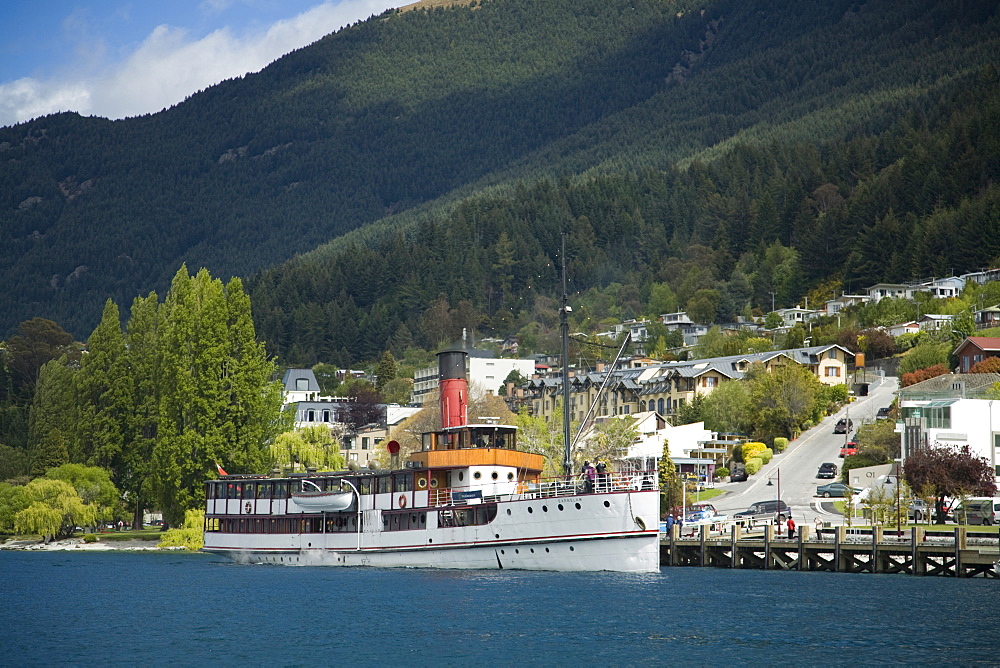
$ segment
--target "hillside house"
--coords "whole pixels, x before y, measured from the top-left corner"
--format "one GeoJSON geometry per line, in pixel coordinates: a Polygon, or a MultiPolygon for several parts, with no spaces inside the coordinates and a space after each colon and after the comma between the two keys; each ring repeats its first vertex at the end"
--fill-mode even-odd
{"type": "Polygon", "coordinates": [[[988,357],[1000,357],[1000,338],[976,337],[968,337],[955,349],[954,354],[959,359],[958,370],[962,373],[968,373],[971,368],[988,357]]]}

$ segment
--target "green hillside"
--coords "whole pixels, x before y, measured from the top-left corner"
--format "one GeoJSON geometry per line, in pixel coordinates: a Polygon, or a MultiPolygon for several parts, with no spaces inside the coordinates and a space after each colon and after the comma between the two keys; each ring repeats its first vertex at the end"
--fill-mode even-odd
{"type": "Polygon", "coordinates": [[[995,3],[718,0],[667,2],[660,0],[493,0],[460,7],[387,13],[339,32],[273,63],[260,73],[217,85],[160,114],[114,122],[62,114],[0,130],[0,281],[0,322],[7,332],[32,315],[54,319],[82,339],[95,326],[108,296],[123,306],[150,290],[163,292],[182,261],[216,274],[249,276],[259,334],[288,362],[367,359],[389,345],[433,345],[462,325],[505,335],[547,315],[543,300],[555,293],[554,255],[560,230],[571,231],[575,290],[627,286],[614,304],[623,315],[648,310],[653,284],[667,285],[678,305],[705,289],[721,316],[777,299],[784,306],[831,277],[843,285],[976,268],[996,259],[997,105],[997,73],[992,67],[1000,40],[995,3]]]}

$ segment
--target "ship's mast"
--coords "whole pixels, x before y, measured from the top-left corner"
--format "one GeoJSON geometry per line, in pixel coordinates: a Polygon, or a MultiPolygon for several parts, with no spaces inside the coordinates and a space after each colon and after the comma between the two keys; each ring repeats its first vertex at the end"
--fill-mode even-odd
{"type": "Polygon", "coordinates": [[[570,432],[570,402],[568,356],[568,313],[572,310],[568,304],[568,297],[566,271],[566,236],[563,232],[562,237],[561,261],[562,265],[562,305],[560,313],[562,348],[561,353],[563,404],[564,469],[564,474],[568,476],[573,474],[572,466],[570,432]]]}

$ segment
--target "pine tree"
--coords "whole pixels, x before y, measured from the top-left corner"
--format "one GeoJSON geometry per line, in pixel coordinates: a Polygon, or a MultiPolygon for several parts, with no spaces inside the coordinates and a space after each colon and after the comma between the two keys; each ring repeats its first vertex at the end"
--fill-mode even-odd
{"type": "Polygon", "coordinates": [[[376,390],[381,394],[387,384],[396,378],[397,370],[397,363],[391,351],[384,351],[376,369],[376,390]]]}

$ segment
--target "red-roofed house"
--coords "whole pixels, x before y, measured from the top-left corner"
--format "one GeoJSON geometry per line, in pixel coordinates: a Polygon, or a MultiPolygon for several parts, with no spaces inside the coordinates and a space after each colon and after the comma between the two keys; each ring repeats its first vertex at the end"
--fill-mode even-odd
{"type": "Polygon", "coordinates": [[[954,352],[959,360],[959,371],[966,374],[976,364],[989,357],[1000,357],[1000,338],[976,337],[967,337],[954,352]]]}

